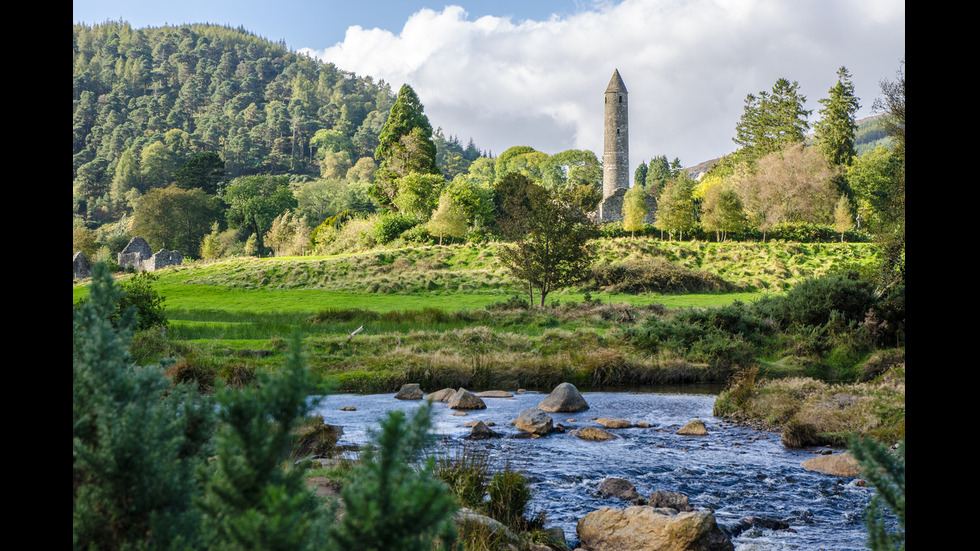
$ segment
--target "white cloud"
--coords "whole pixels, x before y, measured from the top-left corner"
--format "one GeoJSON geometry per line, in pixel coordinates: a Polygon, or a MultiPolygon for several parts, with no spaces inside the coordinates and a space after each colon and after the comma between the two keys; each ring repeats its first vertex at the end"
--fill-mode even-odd
{"type": "Polygon", "coordinates": [[[776,0],[628,0],[538,22],[486,16],[471,21],[462,7],[448,6],[441,11],[424,9],[411,16],[399,32],[349,27],[343,42],[324,50],[307,52],[349,71],[386,80],[396,89],[403,83],[411,84],[421,99],[431,122],[466,142],[471,136],[478,145],[498,154],[512,145],[530,145],[549,154],[571,148],[602,150],[602,95],[614,69],[619,69],[629,91],[631,164],[662,154],[691,165],[732,151],[731,137],[746,94],[769,88],[780,76],[799,82],[813,112],[820,110],[817,101],[833,85],[837,68],[843,64],[851,70],[863,105],[870,106],[881,79],[892,77],[905,53],[904,1],[882,0],[872,3],[837,0],[780,1],[776,0]]]}

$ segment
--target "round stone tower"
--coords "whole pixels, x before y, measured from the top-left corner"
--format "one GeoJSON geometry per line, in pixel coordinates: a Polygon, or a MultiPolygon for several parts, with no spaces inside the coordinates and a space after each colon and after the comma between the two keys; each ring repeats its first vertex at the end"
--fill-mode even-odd
{"type": "Polygon", "coordinates": [[[627,90],[617,68],[613,74],[605,92],[604,121],[603,182],[603,202],[600,208],[600,218],[604,221],[612,221],[621,219],[622,196],[629,187],[628,112],[627,90]]]}

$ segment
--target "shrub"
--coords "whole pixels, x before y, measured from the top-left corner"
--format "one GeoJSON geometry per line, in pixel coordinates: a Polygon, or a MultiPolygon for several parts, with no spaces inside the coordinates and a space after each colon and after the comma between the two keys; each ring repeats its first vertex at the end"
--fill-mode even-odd
{"type": "Polygon", "coordinates": [[[661,258],[654,258],[647,260],[633,260],[620,263],[600,264],[593,267],[592,276],[596,288],[609,292],[626,293],[648,293],[652,292],[673,293],[710,292],[733,291],[734,286],[715,275],[701,271],[691,270],[661,258]]]}
{"type": "Polygon", "coordinates": [[[797,449],[821,445],[822,441],[818,435],[816,427],[811,424],[792,420],[783,427],[782,442],[785,447],[797,449]]]}
{"type": "Polygon", "coordinates": [[[131,363],[127,350],[134,320],[132,310],[126,311],[112,323],[108,319],[123,296],[103,263],[94,265],[90,298],[73,311],[73,549],[91,549],[200,547],[200,513],[194,506],[197,468],[203,464],[203,451],[215,422],[209,401],[187,385],[171,386],[160,366],[138,368],[131,363]]]}
{"type": "Polygon", "coordinates": [[[372,228],[372,234],[375,240],[382,245],[387,244],[399,237],[403,233],[412,228],[422,223],[422,220],[416,216],[399,213],[388,213],[379,217],[372,228]]]}
{"type": "Polygon", "coordinates": [[[820,278],[809,278],[802,281],[783,295],[765,297],[756,303],[756,311],[768,316],[785,328],[795,324],[806,326],[824,326],[831,320],[831,312],[838,311],[844,321],[862,322],[875,302],[873,291],[865,282],[839,275],[832,275],[820,278]]]}

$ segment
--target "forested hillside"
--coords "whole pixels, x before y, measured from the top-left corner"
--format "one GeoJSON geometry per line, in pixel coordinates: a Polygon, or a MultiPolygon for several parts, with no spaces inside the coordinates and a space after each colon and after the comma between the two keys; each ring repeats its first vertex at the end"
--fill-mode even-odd
{"type": "MultiPolygon", "coordinates": [[[[115,220],[130,212],[141,194],[175,181],[183,189],[199,188],[213,195],[216,182],[250,174],[289,174],[313,177],[345,176],[356,168],[350,179],[368,179],[376,168],[373,158],[379,135],[396,97],[387,83],[361,77],[288,50],[283,43],[273,43],[241,29],[205,25],[136,29],[124,22],[108,22],[97,26],[73,25],[73,213],[93,223],[115,220]]],[[[443,163],[463,171],[480,153],[471,141],[465,150],[456,139],[435,132],[443,163]]],[[[360,198],[367,204],[366,191],[360,198]]]]}

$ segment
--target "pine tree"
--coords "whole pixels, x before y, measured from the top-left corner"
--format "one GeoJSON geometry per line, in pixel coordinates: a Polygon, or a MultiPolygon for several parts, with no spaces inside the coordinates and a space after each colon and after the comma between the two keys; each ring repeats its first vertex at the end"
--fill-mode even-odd
{"type": "Polygon", "coordinates": [[[199,547],[200,514],[193,502],[196,489],[195,471],[204,463],[204,451],[214,424],[211,401],[187,385],[171,386],[161,366],[135,367],[131,362],[128,350],[136,313],[130,308],[113,324],[110,320],[124,294],[114,283],[107,267],[100,263],[93,266],[93,282],[90,288],[90,299],[77,306],[73,314],[73,549],[162,549],[199,547]]]}
{"type": "Polygon", "coordinates": [[[844,66],[837,71],[838,80],[835,86],[829,90],[829,97],[818,101],[823,105],[820,111],[821,119],[816,123],[815,128],[817,140],[820,149],[833,165],[849,165],[856,154],[854,143],[856,128],[856,112],[860,108],[850,74],[844,66]]]}
{"type": "Polygon", "coordinates": [[[905,549],[905,527],[906,523],[905,504],[905,443],[904,439],[898,443],[895,453],[890,452],[888,448],[877,441],[868,439],[856,439],[851,442],[850,449],[860,464],[862,474],[875,488],[878,494],[869,505],[866,517],[869,539],[869,547],[875,551],[896,551],[905,549]],[[889,531],[885,524],[882,502],[898,520],[898,531],[889,531]]]}
{"type": "Polygon", "coordinates": [[[372,195],[382,206],[393,209],[393,203],[398,194],[397,179],[405,176],[412,172],[423,174],[439,174],[436,161],[437,149],[432,137],[433,130],[423,111],[423,107],[418,97],[412,88],[406,84],[401,88],[387,120],[379,136],[379,144],[375,152],[375,157],[381,164],[376,174],[372,195]]]}
{"type": "Polygon", "coordinates": [[[407,419],[403,411],[392,411],[381,423],[380,431],[374,433],[371,444],[361,453],[361,463],[356,469],[352,482],[345,485],[341,493],[345,513],[330,529],[332,549],[343,550],[381,551],[385,550],[426,551],[433,549],[434,539],[446,546],[456,537],[450,517],[458,505],[446,486],[433,473],[436,464],[431,456],[418,467],[424,449],[430,443],[431,401],[417,409],[412,419],[407,419]]]}
{"type": "Polygon", "coordinates": [[[327,523],[324,507],[306,487],[302,468],[283,468],[282,462],[288,458],[293,446],[293,431],[316,403],[308,399],[315,389],[312,373],[306,368],[299,337],[294,335],[286,365],[273,376],[261,372],[257,386],[241,390],[224,387],[217,392],[218,414],[223,428],[216,436],[217,455],[200,504],[207,514],[205,525],[208,532],[208,548],[217,549],[293,550],[318,548],[323,541],[327,523]]]}
{"type": "Polygon", "coordinates": [[[783,148],[787,144],[802,143],[809,128],[808,118],[811,112],[803,108],[807,98],[799,94],[799,84],[780,77],[774,85],[771,92],[761,91],[758,95],[750,94],[746,97],[744,111],[736,127],[736,136],[733,140],[751,160],[783,148]]]}

